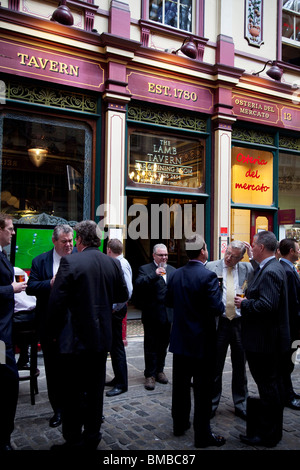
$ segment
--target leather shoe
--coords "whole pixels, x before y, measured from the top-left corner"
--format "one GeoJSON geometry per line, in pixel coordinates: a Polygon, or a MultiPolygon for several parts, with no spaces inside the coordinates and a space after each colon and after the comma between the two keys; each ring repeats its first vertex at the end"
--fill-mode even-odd
{"type": "Polygon", "coordinates": [[[264,441],[261,437],[257,436],[247,437],[249,436],[244,435],[240,435],[240,439],[242,443],[252,446],[261,446],[269,448],[274,447],[278,444],[264,441]]]}
{"type": "Polygon", "coordinates": [[[161,372],[157,374],[156,381],[162,384],[167,384],[168,382],[168,380],[164,372],[161,372]]]}
{"type": "Polygon", "coordinates": [[[54,428],[59,426],[60,425],[62,421],[61,420],[61,413],[56,411],[52,417],[49,422],[49,426],[54,428]]]}
{"type": "Polygon", "coordinates": [[[154,390],[155,388],[155,378],[151,376],[152,377],[147,377],[145,381],[145,389],[148,390],[154,390]]]}
{"type": "Polygon", "coordinates": [[[211,446],[215,446],[219,447],[223,446],[226,442],[225,438],[221,436],[211,433],[206,438],[199,440],[195,440],[195,447],[198,448],[205,448],[211,446]]]}
{"type": "Polygon", "coordinates": [[[292,399],[285,404],[286,407],[296,410],[300,410],[300,399],[294,398],[292,399]]]}
{"type": "Polygon", "coordinates": [[[240,410],[242,409],[235,408],[235,415],[240,418],[246,421],[247,417],[246,411],[244,410],[240,410]]]}
{"type": "Polygon", "coordinates": [[[111,397],[116,396],[120,394],[124,393],[128,390],[122,389],[124,388],[120,388],[116,386],[115,387],[111,389],[112,390],[106,392],[106,396],[111,397]]]}

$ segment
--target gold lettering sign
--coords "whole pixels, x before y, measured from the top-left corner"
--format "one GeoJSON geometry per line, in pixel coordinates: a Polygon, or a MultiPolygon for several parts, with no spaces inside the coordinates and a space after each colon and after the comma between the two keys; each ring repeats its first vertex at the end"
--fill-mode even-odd
{"type": "Polygon", "coordinates": [[[200,189],[204,192],[204,143],[197,140],[188,140],[184,139],[167,137],[146,133],[136,131],[131,134],[129,146],[130,156],[129,169],[128,173],[129,179],[132,183],[164,185],[200,189]]]}
{"type": "Polygon", "coordinates": [[[237,147],[233,147],[232,152],[232,168],[231,172],[232,178],[232,184],[231,198],[234,203],[262,205],[270,206],[273,202],[273,154],[270,152],[249,149],[237,147]]]}
{"type": "Polygon", "coordinates": [[[28,67],[32,67],[43,70],[49,70],[47,71],[79,77],[79,66],[75,66],[71,64],[67,64],[62,62],[49,59],[45,59],[41,57],[37,57],[33,55],[31,57],[27,54],[18,52],[17,55],[20,59],[20,65],[28,67]]]}

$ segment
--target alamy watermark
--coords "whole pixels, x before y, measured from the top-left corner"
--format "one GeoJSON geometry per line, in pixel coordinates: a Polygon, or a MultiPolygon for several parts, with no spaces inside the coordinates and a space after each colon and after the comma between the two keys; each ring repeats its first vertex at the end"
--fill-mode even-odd
{"type": "MultiPolygon", "coordinates": [[[[204,204],[182,204],[174,203],[171,206],[165,203],[161,204],[151,204],[149,207],[139,203],[128,206],[127,213],[127,219],[129,222],[123,235],[125,239],[129,238],[133,240],[151,238],[152,240],[167,239],[179,240],[193,237],[196,233],[203,234],[204,230],[204,204]]],[[[108,237],[108,233],[105,230],[111,220],[117,220],[115,206],[107,204],[103,204],[97,207],[96,216],[100,218],[98,225],[100,229],[104,234],[104,238],[108,237]]],[[[124,201],[126,204],[126,196],[124,201]]]]}

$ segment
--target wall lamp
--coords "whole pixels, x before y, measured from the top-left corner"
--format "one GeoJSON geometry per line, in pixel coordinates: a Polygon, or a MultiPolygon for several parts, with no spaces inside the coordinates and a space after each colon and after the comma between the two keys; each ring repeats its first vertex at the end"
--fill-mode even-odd
{"type": "Polygon", "coordinates": [[[270,60],[266,62],[263,68],[263,69],[258,72],[254,73],[251,74],[258,77],[260,73],[264,71],[267,65],[272,65],[268,71],[266,73],[269,77],[277,81],[281,81],[281,78],[283,74],[283,70],[277,65],[276,66],[276,62],[270,60]]]}
{"type": "Polygon", "coordinates": [[[74,22],[73,16],[70,10],[66,4],[66,0],[61,0],[58,7],[53,13],[51,19],[51,21],[55,21],[61,24],[68,26],[72,26],[74,22]]]}
{"type": "Polygon", "coordinates": [[[192,59],[196,59],[197,55],[197,47],[194,41],[192,36],[185,38],[181,46],[178,50],[172,52],[173,54],[177,54],[180,51],[188,57],[192,59]]]}

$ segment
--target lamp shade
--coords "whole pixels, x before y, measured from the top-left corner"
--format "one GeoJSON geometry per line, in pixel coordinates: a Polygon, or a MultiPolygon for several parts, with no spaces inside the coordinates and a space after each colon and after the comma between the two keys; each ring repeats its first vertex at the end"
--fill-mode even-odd
{"type": "Polygon", "coordinates": [[[52,15],[51,20],[67,26],[72,26],[74,22],[73,16],[70,10],[66,5],[66,0],[62,0],[59,7],[54,11],[52,15]]]}
{"type": "Polygon", "coordinates": [[[188,57],[194,59],[196,59],[197,55],[197,48],[194,42],[192,37],[190,37],[189,39],[188,37],[188,42],[184,41],[184,42],[180,49],[182,53],[186,55],[188,57]]]}
{"type": "Polygon", "coordinates": [[[280,67],[275,64],[274,63],[266,73],[269,77],[275,80],[280,81],[283,74],[283,70],[280,67]]]}

